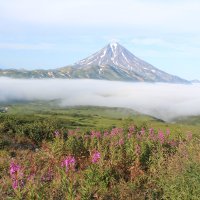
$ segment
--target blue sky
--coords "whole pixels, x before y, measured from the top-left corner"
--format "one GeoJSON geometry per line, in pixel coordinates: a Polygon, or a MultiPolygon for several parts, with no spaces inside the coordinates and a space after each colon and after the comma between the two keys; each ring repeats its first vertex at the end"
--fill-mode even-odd
{"type": "Polygon", "coordinates": [[[137,56],[159,68],[169,73],[175,74],[187,79],[200,79],[200,0],[170,0],[166,1],[162,0],[13,0],[0,0],[0,68],[23,68],[27,69],[44,68],[53,68],[65,66],[73,63],[91,54],[100,49],[113,40],[117,41],[128,49],[137,56]]]}

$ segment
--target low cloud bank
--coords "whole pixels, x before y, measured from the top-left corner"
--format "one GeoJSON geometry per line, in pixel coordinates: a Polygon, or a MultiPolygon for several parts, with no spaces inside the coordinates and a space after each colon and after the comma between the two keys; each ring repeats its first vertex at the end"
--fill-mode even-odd
{"type": "Polygon", "coordinates": [[[62,80],[58,79],[44,80],[24,80],[18,79],[0,78],[0,102],[6,102],[16,100],[24,100],[29,101],[36,100],[45,100],[62,99],[62,106],[90,105],[97,106],[120,107],[130,108],[139,112],[150,115],[168,121],[180,116],[195,115],[200,115],[200,84],[190,85],[173,84],[155,83],[157,84],[143,83],[117,82],[111,81],[89,80],[62,80]]]}

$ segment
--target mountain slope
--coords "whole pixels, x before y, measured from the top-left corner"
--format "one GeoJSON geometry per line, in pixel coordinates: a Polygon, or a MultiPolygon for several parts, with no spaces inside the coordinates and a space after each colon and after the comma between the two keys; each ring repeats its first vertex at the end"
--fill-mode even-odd
{"type": "Polygon", "coordinates": [[[200,83],[200,80],[194,79],[196,80],[192,80],[189,82],[194,83],[200,83]]]}
{"type": "Polygon", "coordinates": [[[176,76],[171,75],[156,68],[150,64],[142,60],[135,56],[121,45],[117,43],[111,43],[99,51],[92,55],[78,62],[73,65],[60,68],[53,70],[35,70],[31,71],[23,70],[0,70],[0,76],[6,76],[18,78],[72,78],[70,79],[77,78],[101,79],[108,80],[114,80],[148,82],[159,82],[182,83],[187,83],[189,82],[176,76]]]}
{"type": "Polygon", "coordinates": [[[76,63],[70,67],[61,68],[60,71],[64,73],[67,73],[76,78],[88,78],[103,79],[114,80],[135,81],[159,82],[163,82],[182,83],[187,82],[187,81],[176,76],[171,75],[160,70],[156,68],[150,64],[138,58],[118,43],[111,43],[99,51],[92,55],[76,63]]]}

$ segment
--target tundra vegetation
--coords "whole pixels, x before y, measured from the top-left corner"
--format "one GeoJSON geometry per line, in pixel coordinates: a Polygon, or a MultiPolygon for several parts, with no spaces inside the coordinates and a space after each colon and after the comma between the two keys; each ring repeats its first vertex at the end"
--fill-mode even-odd
{"type": "Polygon", "coordinates": [[[116,108],[90,107],[60,108],[37,102],[38,103],[9,105],[8,113],[0,113],[0,189],[1,199],[104,199],[200,199],[200,155],[199,118],[194,116],[191,120],[179,119],[178,123],[169,124],[149,116],[140,115],[133,111],[116,108]],[[40,106],[44,109],[41,111],[40,106]]]}

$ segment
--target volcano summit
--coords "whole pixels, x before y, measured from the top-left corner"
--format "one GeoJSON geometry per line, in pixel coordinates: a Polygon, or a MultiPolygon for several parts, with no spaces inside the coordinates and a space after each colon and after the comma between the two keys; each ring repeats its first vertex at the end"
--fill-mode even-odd
{"type": "Polygon", "coordinates": [[[134,55],[120,44],[116,42],[112,42],[99,51],[88,57],[75,63],[75,64],[53,70],[34,70],[30,71],[26,70],[0,70],[0,76],[12,77],[17,78],[57,78],[80,79],[91,79],[114,80],[126,81],[143,82],[156,82],[179,83],[188,83],[188,81],[173,75],[167,73],[161,70],[142,60],[134,55]]]}

